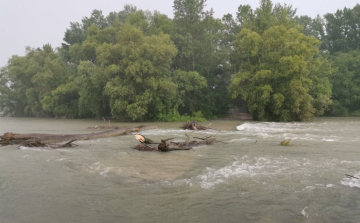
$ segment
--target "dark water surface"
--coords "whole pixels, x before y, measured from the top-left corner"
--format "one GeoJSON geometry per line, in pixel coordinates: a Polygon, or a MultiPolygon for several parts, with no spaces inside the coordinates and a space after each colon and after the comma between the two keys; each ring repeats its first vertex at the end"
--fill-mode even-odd
{"type": "MultiPolygon", "coordinates": [[[[304,123],[285,123],[226,121],[214,121],[212,127],[223,131],[209,131],[202,133],[193,133],[194,137],[212,134],[226,143],[199,147],[194,150],[165,153],[139,152],[130,148],[138,143],[132,135],[76,142],[80,147],[55,150],[40,148],[29,148],[12,146],[0,147],[0,223],[45,223],[82,222],[86,223],[111,222],[280,222],[288,223],[295,222],[360,222],[360,180],[345,178],[346,173],[360,178],[360,118],[318,118],[314,122],[304,123]],[[279,146],[280,142],[286,139],[291,139],[290,146],[279,146]]],[[[102,125],[101,121],[10,118],[0,118],[0,134],[8,132],[30,133],[89,133],[99,130],[86,130],[88,126],[102,125]]],[[[155,140],[174,137],[178,140],[183,140],[189,131],[179,130],[180,123],[156,123],[160,128],[141,133],[155,140]]],[[[136,126],[140,123],[111,123],[120,126],[136,126]]]]}

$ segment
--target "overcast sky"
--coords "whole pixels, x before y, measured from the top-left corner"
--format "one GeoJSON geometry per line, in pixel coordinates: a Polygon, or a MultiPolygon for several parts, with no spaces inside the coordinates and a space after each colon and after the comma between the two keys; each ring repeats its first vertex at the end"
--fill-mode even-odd
{"type": "MultiPolygon", "coordinates": [[[[85,16],[89,16],[93,9],[97,9],[102,10],[105,16],[112,11],[122,11],[124,4],[131,4],[135,6],[139,9],[150,10],[157,10],[172,17],[173,11],[172,6],[173,0],[0,0],[0,67],[6,65],[9,58],[13,55],[24,55],[26,45],[36,48],[48,43],[55,47],[60,47],[65,30],[69,27],[70,22],[80,21],[85,16]]],[[[289,4],[298,9],[298,15],[307,15],[314,17],[319,14],[333,13],[338,9],[343,9],[344,7],[353,8],[359,1],[355,0],[279,0],[279,1],[273,0],[274,3],[289,4]]],[[[221,18],[224,14],[231,13],[235,15],[237,9],[240,4],[249,4],[255,9],[258,5],[259,0],[207,0],[207,9],[213,8],[215,12],[215,17],[221,18]]]]}

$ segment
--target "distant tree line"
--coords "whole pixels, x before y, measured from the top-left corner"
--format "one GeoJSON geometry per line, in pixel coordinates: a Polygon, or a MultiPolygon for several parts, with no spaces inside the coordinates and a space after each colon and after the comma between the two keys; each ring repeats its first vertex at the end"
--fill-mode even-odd
{"type": "Polygon", "coordinates": [[[360,116],[360,4],[351,9],[347,8],[319,17],[297,16],[295,9],[287,5],[274,4],[269,0],[261,0],[258,8],[253,9],[248,5],[240,5],[236,17],[228,14],[221,19],[214,18],[214,10],[204,11],[206,0],[174,0],[174,19],[160,13],[140,10],[131,5],[125,5],[123,10],[104,16],[100,10],[94,10],[89,17],[84,17],[81,22],[72,22],[65,33],[61,47],[54,49],[48,44],[36,49],[27,47],[25,56],[12,56],[7,65],[0,70],[0,110],[4,115],[38,117],[59,117],[78,118],[111,117],[124,121],[178,121],[184,117],[201,119],[225,116],[230,107],[245,105],[255,120],[288,121],[300,121],[323,115],[342,116],[360,116]]]}

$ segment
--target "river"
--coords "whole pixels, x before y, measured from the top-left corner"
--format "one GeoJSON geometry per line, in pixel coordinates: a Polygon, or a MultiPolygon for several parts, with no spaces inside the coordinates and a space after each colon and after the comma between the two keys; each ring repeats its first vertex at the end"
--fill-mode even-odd
{"type": "MultiPolygon", "coordinates": [[[[193,132],[193,136],[215,135],[222,143],[209,146],[202,146],[189,151],[178,151],[166,153],[150,152],[141,152],[131,149],[137,142],[132,135],[76,142],[79,147],[64,149],[31,148],[11,146],[0,147],[0,223],[60,223],[169,222],[202,222],[206,223],[219,222],[282,222],[286,223],[297,222],[313,223],[330,222],[360,222],[360,179],[346,177],[347,174],[360,178],[360,118],[318,118],[312,122],[296,123],[283,123],[240,121],[214,121],[211,126],[220,131],[193,132]],[[285,139],[291,139],[289,146],[278,145],[285,139]]],[[[2,117],[0,121],[0,135],[6,132],[33,133],[89,133],[99,130],[87,130],[88,126],[102,125],[101,121],[89,120],[37,119],[25,118],[12,118],[2,117]]],[[[186,138],[184,134],[192,132],[179,129],[180,123],[155,123],[160,129],[148,130],[140,133],[154,140],[174,137],[180,141],[186,138]]],[[[143,123],[113,123],[117,126],[135,126],[143,123]]]]}

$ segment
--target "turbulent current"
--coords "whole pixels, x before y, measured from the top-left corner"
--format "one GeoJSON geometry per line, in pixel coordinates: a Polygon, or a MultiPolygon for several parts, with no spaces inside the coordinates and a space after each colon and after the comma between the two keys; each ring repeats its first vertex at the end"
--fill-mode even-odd
{"type": "MultiPolygon", "coordinates": [[[[360,118],[319,118],[312,122],[290,123],[228,121],[214,121],[211,126],[215,129],[203,132],[193,132],[180,129],[181,123],[156,123],[160,128],[140,133],[155,141],[169,137],[182,142],[185,138],[185,134],[201,137],[207,135],[213,135],[224,143],[198,147],[193,150],[164,153],[152,152],[139,152],[131,148],[138,143],[132,135],[76,142],[78,147],[58,150],[10,146],[0,147],[0,223],[49,223],[148,222],[262,222],[266,223],[279,222],[289,223],[294,222],[316,223],[323,222],[360,222],[360,118]],[[288,146],[279,145],[283,140],[291,140],[288,146]]],[[[100,130],[88,130],[87,126],[104,125],[99,121],[10,118],[0,118],[0,135],[6,132],[67,134],[88,133],[100,130]]],[[[117,126],[136,126],[140,123],[110,123],[117,126]]]]}

